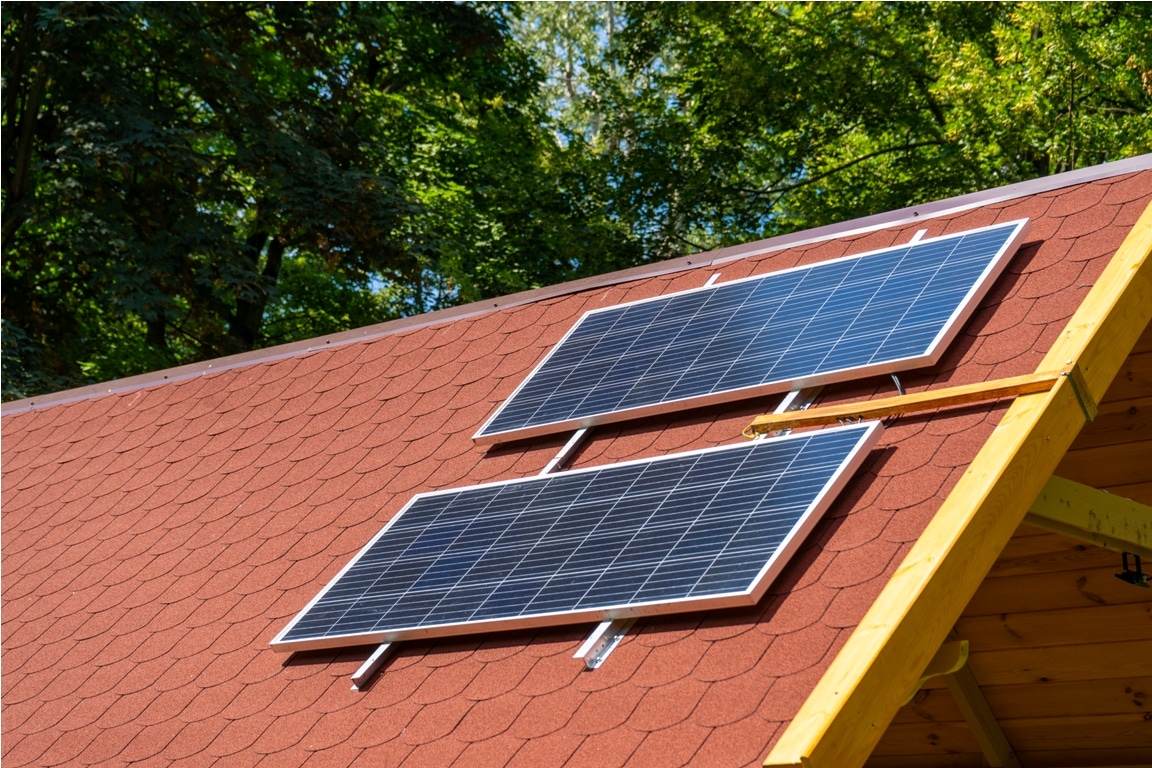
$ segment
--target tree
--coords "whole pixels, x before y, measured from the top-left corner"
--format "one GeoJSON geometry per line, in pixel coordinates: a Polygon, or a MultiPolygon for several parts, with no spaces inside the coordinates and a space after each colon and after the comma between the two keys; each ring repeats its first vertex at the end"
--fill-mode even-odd
{"type": "Polygon", "coordinates": [[[665,255],[736,243],[1152,151],[1152,11],[1147,4],[1114,3],[628,3],[616,23],[617,57],[625,63],[626,81],[615,91],[603,88],[605,151],[612,155],[619,217],[644,224],[645,251],[665,255]]]}
{"type": "Polygon", "coordinates": [[[1134,3],[605,3],[11,3],[3,7],[3,304],[4,396],[16,397],[313,336],[700,250],[755,239],[1152,151],[1152,8],[1134,3]]]}
{"type": "Polygon", "coordinates": [[[622,244],[557,178],[536,94],[538,70],[509,37],[500,8],[438,3],[143,3],[29,3],[4,8],[4,319],[6,395],[12,396],[222,355],[565,279],[615,265],[622,244]]]}

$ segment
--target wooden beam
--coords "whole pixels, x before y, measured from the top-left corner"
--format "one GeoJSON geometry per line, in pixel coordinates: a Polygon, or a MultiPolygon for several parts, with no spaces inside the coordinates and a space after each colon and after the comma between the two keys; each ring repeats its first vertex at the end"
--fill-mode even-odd
{"type": "Polygon", "coordinates": [[[1028,374],[1014,377],[878,399],[864,402],[837,404],[800,411],[766,414],[757,417],[744,431],[744,435],[750,437],[775,431],[804,426],[816,426],[879,418],[911,412],[944,408],[1016,397],[1023,395],[1048,391],[1065,372],[1057,371],[1028,374]]]}
{"type": "Polygon", "coordinates": [[[1083,414],[1069,379],[1063,377],[1050,392],[1022,396],[1016,400],[889,581],[773,749],[765,766],[808,764],[814,768],[862,766],[920,674],[951,629],[1027,510],[1028,501],[1038,494],[1046,478],[1083,423],[1083,414]]]}
{"type": "Polygon", "coordinates": [[[764,765],[857,768],[866,761],[909,690],[949,632],[1086,419],[1082,401],[1099,402],[1148,323],[1152,302],[1152,207],[1148,206],[1038,367],[1039,371],[1063,370],[1077,364],[1083,373],[1083,393],[1074,392],[1071,377],[1061,377],[1048,392],[1018,396],[772,749],[764,765]]]}
{"type": "Polygon", "coordinates": [[[970,668],[964,666],[945,677],[946,684],[957,705],[972,731],[991,768],[1021,768],[1017,758],[978,685],[970,668]]]}
{"type": "Polygon", "coordinates": [[[1048,481],[1024,518],[1024,522],[1099,546],[1121,552],[1131,552],[1152,563],[1152,507],[1147,506],[1067,479],[1053,476],[1048,481]]]}

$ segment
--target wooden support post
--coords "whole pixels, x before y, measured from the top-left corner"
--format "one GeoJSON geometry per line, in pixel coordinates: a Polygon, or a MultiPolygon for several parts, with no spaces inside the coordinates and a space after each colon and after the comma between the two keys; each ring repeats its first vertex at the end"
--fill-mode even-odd
{"type": "Polygon", "coordinates": [[[1142,560],[1152,562],[1152,507],[1098,490],[1082,484],[1052,475],[1032,505],[1023,522],[1106,548],[1121,552],[1129,552],[1140,556],[1142,560]]]}
{"type": "Polygon", "coordinates": [[[969,643],[965,640],[944,642],[923,673],[904,703],[908,704],[927,680],[942,676],[957,705],[973,732],[991,768],[1020,768],[1014,753],[967,664],[969,653],[969,643]]]}
{"type": "Polygon", "coordinates": [[[965,665],[945,677],[945,682],[955,701],[973,732],[991,768],[1021,768],[1017,758],[978,685],[970,668],[965,665]]]}

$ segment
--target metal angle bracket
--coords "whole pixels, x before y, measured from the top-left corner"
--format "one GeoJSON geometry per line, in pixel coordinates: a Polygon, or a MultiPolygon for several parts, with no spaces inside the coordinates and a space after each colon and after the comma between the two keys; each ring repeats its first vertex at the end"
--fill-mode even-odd
{"type": "Polygon", "coordinates": [[[388,659],[395,647],[395,642],[386,642],[377,647],[368,658],[352,676],[351,691],[361,691],[388,659]]]}
{"type": "Polygon", "coordinates": [[[1071,367],[1060,374],[1070,379],[1074,393],[1085,416],[1087,422],[1093,422],[1098,412],[1098,405],[1091,396],[1086,381],[1078,363],[1069,360],[1067,364],[1071,367]]]}
{"type": "Polygon", "coordinates": [[[563,469],[570,459],[575,451],[587,436],[588,428],[581,428],[576,430],[559,452],[544,468],[539,474],[544,475],[563,469]]]}
{"type": "Polygon", "coordinates": [[[587,670],[597,669],[620,642],[627,631],[634,624],[634,619],[615,619],[601,622],[592,632],[572,658],[583,659],[587,670]]]}

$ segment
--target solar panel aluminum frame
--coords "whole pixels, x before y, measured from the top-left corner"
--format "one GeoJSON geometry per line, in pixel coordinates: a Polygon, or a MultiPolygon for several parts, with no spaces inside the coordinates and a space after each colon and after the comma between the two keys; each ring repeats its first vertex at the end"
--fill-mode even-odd
{"type": "Polygon", "coordinates": [[[935,365],[979,305],[1027,235],[1030,220],[1021,219],[883,248],[804,265],[587,311],[535,367],[472,437],[477,445],[492,445],[624,421],[776,394],[796,389],[814,387],[876,375],[882,375],[935,365]],[[587,318],[595,315],[649,302],[665,301],[678,296],[708,291],[735,284],[865,257],[899,248],[921,245],[1009,226],[1013,230],[922,354],[885,360],[870,365],[849,367],[807,376],[770,381],[760,385],[689,397],[490,433],[485,432],[504,410],[542,369],[587,318]]]}
{"type": "MultiPolygon", "coordinates": [[[[357,553],[269,644],[277,650],[289,652],[385,643],[398,641],[597,622],[755,605],[760,600],[855,474],[883,433],[881,421],[830,428],[825,432],[864,428],[861,437],[818,492],[745,591],[706,596],[555,612],[384,631],[284,640],[290,632],[389,530],[419,498],[455,493],[465,490],[539,481],[540,475],[417,494],[357,553]]],[[[549,477],[595,472],[604,469],[733,449],[747,444],[736,444],[555,473],[549,477]]],[[[773,441],[797,439],[812,435],[803,432],[766,439],[773,441]]]]}

